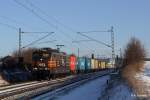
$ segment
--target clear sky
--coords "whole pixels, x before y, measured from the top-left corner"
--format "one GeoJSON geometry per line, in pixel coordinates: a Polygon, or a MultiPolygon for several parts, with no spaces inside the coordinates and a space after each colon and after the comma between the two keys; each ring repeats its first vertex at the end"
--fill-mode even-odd
{"type": "MultiPolygon", "coordinates": [[[[56,48],[55,44],[63,44],[66,46],[61,49],[69,53],[77,53],[77,48],[80,48],[80,55],[88,55],[93,52],[97,55],[103,56],[111,54],[111,49],[97,43],[90,41],[78,43],[72,43],[72,41],[77,40],[85,40],[87,39],[75,33],[77,32],[88,31],[109,30],[111,26],[114,26],[115,38],[115,44],[116,52],[118,53],[120,48],[124,48],[126,44],[132,36],[139,38],[143,42],[148,53],[150,50],[150,38],[149,40],[150,34],[150,0],[145,0],[1,0],[0,7],[0,47],[1,45],[0,52],[0,56],[11,54],[14,50],[18,49],[18,28],[21,27],[23,31],[42,31],[55,32],[54,34],[41,41],[49,41],[58,40],[52,43],[42,44],[35,44],[30,47],[49,47],[56,48]],[[41,12],[40,9],[43,11],[45,12],[41,12]],[[16,2],[17,1],[19,2],[19,4],[16,2]],[[7,25],[13,26],[11,27],[7,25]]],[[[110,44],[110,33],[87,33],[87,35],[100,41],[110,44]]],[[[41,37],[46,34],[24,34],[22,37],[22,45],[24,46],[41,37]]]]}

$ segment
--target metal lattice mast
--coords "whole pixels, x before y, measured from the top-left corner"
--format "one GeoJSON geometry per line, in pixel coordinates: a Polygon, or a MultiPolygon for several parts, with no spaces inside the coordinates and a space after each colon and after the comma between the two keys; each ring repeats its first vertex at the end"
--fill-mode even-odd
{"type": "MultiPolygon", "coordinates": [[[[112,59],[112,67],[115,67],[115,45],[114,44],[116,43],[114,41],[116,40],[114,39],[114,30],[113,30],[114,29],[113,26],[111,28],[110,30],[107,30],[107,31],[88,31],[88,32],[76,32],[82,36],[85,37],[88,39],[88,42],[89,40],[94,41],[98,43],[106,46],[112,49],[112,58],[111,59],[112,59]],[[92,32],[108,32],[111,33],[111,44],[108,44],[101,41],[95,39],[97,39],[92,38],[84,34],[81,33],[92,33],[92,32]]],[[[75,42],[81,42],[81,41],[75,41],[75,42]]],[[[85,40],[82,40],[82,41],[85,41],[85,40]]],[[[87,40],[86,40],[87,41],[87,40]]]]}
{"type": "Polygon", "coordinates": [[[112,25],[111,30],[111,40],[112,52],[112,67],[114,67],[115,61],[115,53],[114,40],[114,30],[112,29],[114,29],[112,25]]]}

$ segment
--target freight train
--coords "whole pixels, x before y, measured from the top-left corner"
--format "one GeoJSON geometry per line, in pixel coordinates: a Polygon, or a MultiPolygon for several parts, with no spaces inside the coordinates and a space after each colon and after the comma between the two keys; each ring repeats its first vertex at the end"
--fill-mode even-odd
{"type": "Polygon", "coordinates": [[[40,79],[48,78],[48,79],[59,76],[63,76],[71,74],[85,73],[98,71],[107,69],[109,67],[108,62],[108,60],[104,59],[97,59],[93,57],[92,58],[84,57],[76,57],[74,54],[68,55],[67,54],[56,49],[46,48],[42,48],[33,52],[32,57],[32,65],[34,76],[40,79]]]}

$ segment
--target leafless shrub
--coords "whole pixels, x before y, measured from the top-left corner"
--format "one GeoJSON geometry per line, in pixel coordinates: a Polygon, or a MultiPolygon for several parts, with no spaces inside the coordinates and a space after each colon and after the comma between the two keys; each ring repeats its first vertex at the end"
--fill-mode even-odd
{"type": "Polygon", "coordinates": [[[139,40],[135,38],[131,38],[131,39],[127,45],[125,49],[124,54],[123,67],[122,74],[123,78],[127,80],[130,86],[134,89],[137,94],[140,94],[145,92],[144,89],[144,88],[139,80],[138,81],[135,77],[136,74],[141,72],[144,66],[144,59],[146,56],[146,52],[144,48],[144,47],[139,40]]]}
{"type": "Polygon", "coordinates": [[[146,56],[146,52],[144,48],[144,47],[139,40],[135,38],[131,38],[131,39],[127,45],[124,52],[124,57],[123,66],[126,67],[129,65],[134,64],[138,65],[136,64],[139,63],[139,65],[137,66],[133,66],[135,70],[140,70],[142,66],[141,65],[143,62],[144,64],[144,59],[146,56]]]}

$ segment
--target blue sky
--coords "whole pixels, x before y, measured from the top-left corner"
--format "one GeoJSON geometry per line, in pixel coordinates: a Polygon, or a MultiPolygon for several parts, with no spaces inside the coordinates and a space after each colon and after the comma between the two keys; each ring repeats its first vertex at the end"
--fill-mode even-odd
{"type": "MultiPolygon", "coordinates": [[[[56,32],[42,41],[58,40],[53,43],[41,44],[35,44],[30,47],[49,47],[56,48],[55,44],[63,44],[66,46],[62,48],[62,51],[66,51],[68,53],[77,53],[77,48],[80,48],[80,55],[88,55],[93,52],[97,55],[103,56],[107,55],[107,56],[111,54],[111,49],[99,44],[92,42],[72,43],[72,41],[77,40],[83,40],[87,39],[75,33],[77,32],[84,31],[107,30],[112,26],[114,26],[115,38],[115,43],[116,53],[118,53],[120,48],[124,48],[126,44],[132,36],[139,38],[145,46],[148,53],[150,49],[150,38],[149,40],[150,34],[150,19],[149,21],[150,15],[149,11],[150,9],[150,0],[16,0],[31,9],[48,22],[45,22],[40,19],[31,12],[15,2],[15,0],[2,0],[0,4],[0,47],[1,45],[0,52],[0,56],[11,54],[14,50],[18,49],[18,30],[8,27],[2,24],[7,24],[17,28],[21,27],[23,31],[45,31],[52,32],[50,31],[56,32]],[[29,3],[35,4],[34,5],[43,10],[46,15],[41,12],[29,3]]],[[[86,35],[96,39],[103,42],[110,43],[110,33],[87,33],[86,35]]],[[[21,37],[23,38],[22,43],[23,46],[28,44],[37,39],[41,37],[46,34],[25,34],[21,37]]]]}

